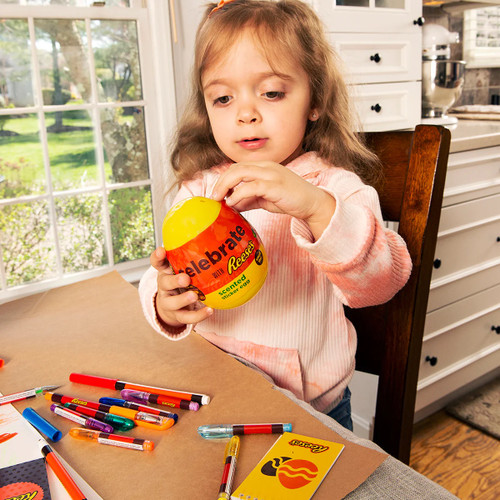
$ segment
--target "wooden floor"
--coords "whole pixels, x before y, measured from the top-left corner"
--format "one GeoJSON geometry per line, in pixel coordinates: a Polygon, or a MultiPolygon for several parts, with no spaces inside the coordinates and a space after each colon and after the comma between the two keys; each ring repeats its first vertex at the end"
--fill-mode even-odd
{"type": "Polygon", "coordinates": [[[487,500],[500,500],[500,441],[464,424],[460,421],[450,416],[444,410],[416,424],[413,436],[410,466],[419,472],[442,486],[462,500],[476,499],[487,500]]]}

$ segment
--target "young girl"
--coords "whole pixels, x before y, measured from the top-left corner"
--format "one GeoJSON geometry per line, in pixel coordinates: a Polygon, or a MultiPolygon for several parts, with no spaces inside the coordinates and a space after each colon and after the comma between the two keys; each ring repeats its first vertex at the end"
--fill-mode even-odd
{"type": "Polygon", "coordinates": [[[376,175],[378,162],[357,138],[349,107],[348,92],[316,14],[300,0],[233,0],[210,5],[197,33],[192,97],[178,128],[171,160],[181,186],[174,202],[196,195],[225,201],[243,213],[260,235],[270,261],[267,280],[254,298],[239,308],[217,311],[198,305],[195,291],[178,291],[191,283],[189,275],[172,273],[161,247],[151,254],[151,267],[141,280],[139,291],[146,317],[154,328],[170,340],[181,340],[194,329],[215,345],[265,372],[276,383],[352,430],[348,383],[355,369],[356,332],[344,314],[343,305],[362,307],[387,302],[405,283],[411,271],[411,261],[401,237],[384,227],[376,190],[364,183],[376,175]]]}

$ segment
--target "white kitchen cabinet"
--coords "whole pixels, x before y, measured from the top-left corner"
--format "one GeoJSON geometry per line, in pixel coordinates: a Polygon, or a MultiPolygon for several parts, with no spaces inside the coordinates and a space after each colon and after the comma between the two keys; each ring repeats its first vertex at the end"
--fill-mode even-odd
{"type": "Polygon", "coordinates": [[[423,22],[422,15],[422,4],[413,0],[312,0],[312,4],[326,27],[329,40],[344,63],[346,68],[345,77],[350,86],[353,99],[364,131],[377,131],[413,128],[421,121],[421,65],[422,39],[421,26],[423,22]]]}
{"type": "Polygon", "coordinates": [[[333,32],[366,32],[393,33],[398,32],[407,33],[419,25],[422,14],[422,3],[417,0],[311,0],[329,30],[333,32]]]}
{"type": "Polygon", "coordinates": [[[450,156],[432,278],[420,365],[416,405],[417,419],[425,417],[436,409],[436,405],[442,407],[464,386],[472,384],[477,380],[497,373],[500,366],[500,146],[454,153],[450,156]]]}

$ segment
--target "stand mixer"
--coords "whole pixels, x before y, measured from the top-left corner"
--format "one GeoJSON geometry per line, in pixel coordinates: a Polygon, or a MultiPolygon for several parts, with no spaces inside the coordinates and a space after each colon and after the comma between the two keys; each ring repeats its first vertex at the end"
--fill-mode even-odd
{"type": "Polygon", "coordinates": [[[447,111],[460,97],[464,83],[465,61],[457,60],[451,60],[451,54],[450,43],[458,43],[458,33],[450,33],[445,27],[435,24],[425,24],[423,28],[422,81],[422,123],[448,125],[457,123],[457,118],[448,116],[447,111]]]}

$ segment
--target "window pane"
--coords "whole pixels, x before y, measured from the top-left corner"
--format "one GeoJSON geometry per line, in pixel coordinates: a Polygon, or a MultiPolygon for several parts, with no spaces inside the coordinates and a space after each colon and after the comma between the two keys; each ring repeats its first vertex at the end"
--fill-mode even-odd
{"type": "Polygon", "coordinates": [[[38,132],[39,128],[37,114],[28,114],[26,115],[0,115],[0,199],[15,198],[26,195],[43,193],[46,189],[46,183],[42,149],[38,132]]]}
{"type": "Polygon", "coordinates": [[[84,21],[79,20],[53,19],[35,19],[37,56],[38,56],[42,86],[43,104],[48,105],[74,104],[80,102],[89,102],[91,95],[90,74],[88,62],[88,46],[84,21]]]}
{"type": "Polygon", "coordinates": [[[108,260],[105,247],[105,232],[103,226],[102,196],[95,194],[90,195],[66,196],[55,198],[57,220],[57,225],[63,270],[68,273],[89,270],[107,264],[108,260]]]}
{"type": "Polygon", "coordinates": [[[149,188],[129,188],[112,191],[108,196],[115,263],[134,260],[149,256],[155,247],[152,213],[151,193],[149,188]]]}
{"type": "Polygon", "coordinates": [[[21,107],[32,106],[34,102],[33,98],[30,50],[30,41],[27,20],[23,19],[0,19],[0,108],[11,107],[21,107]]]}
{"type": "Polygon", "coordinates": [[[114,183],[149,179],[149,175],[144,120],[144,107],[126,107],[124,108],[108,108],[101,111],[101,125],[103,140],[105,161],[109,164],[109,174],[108,181],[114,183]]]}
{"type": "Polygon", "coordinates": [[[369,6],[369,0],[336,0],[336,4],[340,6],[344,6],[367,7],[369,6]]]}
{"type": "Polygon", "coordinates": [[[51,168],[52,181],[54,190],[64,190],[89,186],[101,185],[96,158],[93,124],[88,112],[84,110],[69,110],[62,112],[46,113],[46,121],[49,157],[51,168]]]}
{"type": "Polygon", "coordinates": [[[92,42],[96,72],[99,84],[99,102],[118,101],[120,102],[142,100],[142,94],[136,25],[135,21],[115,21],[95,20],[91,22],[92,42]]]}
{"type": "Polygon", "coordinates": [[[7,286],[15,286],[25,283],[38,281],[55,276],[56,272],[56,265],[54,247],[49,217],[48,206],[44,200],[31,203],[24,203],[4,206],[0,208],[0,243],[1,255],[6,272],[7,286]]]}
{"type": "Polygon", "coordinates": [[[376,0],[375,5],[376,7],[383,8],[387,8],[404,9],[405,5],[405,0],[376,0]]]}

